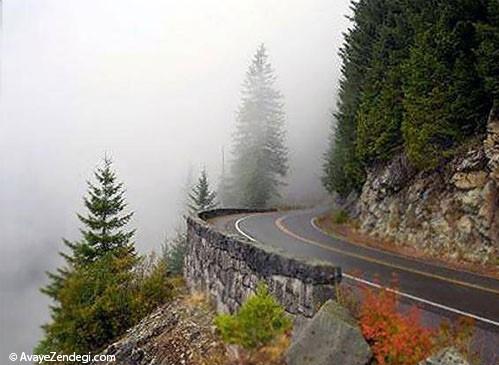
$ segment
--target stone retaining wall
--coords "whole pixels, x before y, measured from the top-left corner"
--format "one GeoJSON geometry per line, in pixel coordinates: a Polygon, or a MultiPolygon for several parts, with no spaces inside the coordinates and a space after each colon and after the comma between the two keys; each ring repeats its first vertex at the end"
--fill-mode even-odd
{"type": "MultiPolygon", "coordinates": [[[[188,286],[192,289],[206,292],[216,301],[218,311],[233,312],[253,293],[260,282],[265,282],[270,290],[290,314],[311,317],[326,300],[335,297],[335,285],[341,281],[341,268],[325,263],[310,262],[286,256],[258,243],[251,242],[241,237],[220,232],[201,218],[188,216],[187,223],[188,251],[186,255],[184,273],[188,286]]],[[[245,210],[225,210],[219,209],[199,214],[205,219],[227,214],[235,214],[251,211],[245,210]]]]}

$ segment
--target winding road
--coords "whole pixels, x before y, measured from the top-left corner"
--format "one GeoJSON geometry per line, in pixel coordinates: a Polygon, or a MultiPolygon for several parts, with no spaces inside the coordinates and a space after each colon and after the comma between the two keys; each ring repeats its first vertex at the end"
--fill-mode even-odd
{"type": "Polygon", "coordinates": [[[429,318],[465,316],[475,319],[475,323],[489,334],[493,334],[497,339],[499,332],[499,281],[491,278],[464,271],[460,271],[368,247],[356,245],[326,234],[315,225],[314,220],[325,209],[311,209],[294,211],[231,215],[213,218],[209,222],[225,232],[242,235],[251,240],[258,241],[298,257],[317,259],[330,262],[342,268],[344,281],[357,287],[359,283],[372,286],[388,286],[395,274],[399,284],[398,292],[405,303],[416,303],[426,311],[434,314],[429,318]]]}

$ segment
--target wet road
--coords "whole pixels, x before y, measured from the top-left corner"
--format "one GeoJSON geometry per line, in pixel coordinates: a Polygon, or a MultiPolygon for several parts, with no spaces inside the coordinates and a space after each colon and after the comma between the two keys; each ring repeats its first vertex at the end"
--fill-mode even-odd
{"type": "Polygon", "coordinates": [[[341,239],[329,236],[320,230],[314,223],[314,218],[323,212],[319,209],[249,214],[225,216],[215,218],[209,221],[219,229],[230,233],[242,235],[251,240],[255,240],[299,257],[319,259],[338,265],[342,268],[344,282],[356,286],[361,283],[374,286],[380,284],[387,287],[395,274],[397,278],[400,296],[405,303],[416,304],[424,310],[426,321],[436,322],[443,317],[452,319],[463,315],[474,318],[480,337],[484,337],[482,346],[487,348],[486,352],[499,349],[499,281],[469,272],[452,269],[363,246],[355,245],[341,239]]]}

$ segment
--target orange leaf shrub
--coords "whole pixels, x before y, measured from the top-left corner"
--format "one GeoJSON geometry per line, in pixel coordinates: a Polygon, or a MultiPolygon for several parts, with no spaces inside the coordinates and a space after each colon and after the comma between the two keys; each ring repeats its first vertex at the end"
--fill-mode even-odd
{"type": "Polygon", "coordinates": [[[398,313],[398,296],[391,290],[384,289],[376,290],[364,287],[362,303],[360,309],[360,325],[363,335],[371,346],[375,359],[379,365],[413,365],[429,356],[433,348],[435,333],[421,324],[420,319],[420,310],[416,307],[412,307],[407,314],[398,313]]]}

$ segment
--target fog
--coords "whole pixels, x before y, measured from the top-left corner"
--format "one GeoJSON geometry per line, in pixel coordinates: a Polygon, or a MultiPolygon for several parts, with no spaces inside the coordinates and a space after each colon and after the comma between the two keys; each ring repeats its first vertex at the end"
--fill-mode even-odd
{"type": "Polygon", "coordinates": [[[166,233],[178,226],[189,165],[196,172],[205,165],[213,184],[218,180],[221,169],[221,149],[229,150],[241,84],[253,53],[261,42],[265,43],[278,78],[277,85],[285,97],[290,165],[285,201],[307,203],[325,196],[319,180],[323,154],[326,148],[340,65],[337,53],[347,26],[348,0],[246,0],[183,1],[25,0],[4,0],[2,6],[0,132],[1,332],[0,356],[3,360],[11,352],[30,351],[41,334],[39,327],[48,317],[48,300],[37,291],[46,281],[44,272],[61,264],[56,252],[62,248],[61,237],[77,240],[79,223],[74,212],[82,211],[82,196],[93,170],[105,154],[112,155],[120,179],[126,183],[129,206],[136,212],[132,225],[137,228],[136,243],[141,252],[158,249],[166,233]]]}

